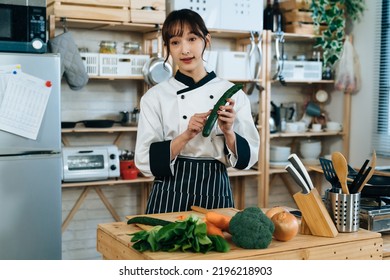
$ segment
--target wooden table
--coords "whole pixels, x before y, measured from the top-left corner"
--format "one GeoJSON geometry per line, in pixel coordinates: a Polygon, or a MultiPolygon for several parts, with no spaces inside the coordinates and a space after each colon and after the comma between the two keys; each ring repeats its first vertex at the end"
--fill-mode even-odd
{"type": "Polygon", "coordinates": [[[387,231],[382,233],[383,245],[383,259],[386,260],[390,260],[390,231],[387,231]]]}
{"type": "MultiPolygon", "coordinates": [[[[226,237],[231,245],[231,249],[228,253],[209,252],[206,254],[198,253],[168,252],[151,252],[149,251],[141,253],[133,249],[129,234],[139,231],[139,227],[135,225],[129,225],[125,222],[116,222],[107,224],[99,224],[97,231],[97,249],[102,255],[104,259],[125,260],[134,260],[138,259],[145,260],[173,260],[177,259],[184,260],[221,259],[219,260],[239,259],[258,260],[256,259],[277,260],[317,260],[324,259],[328,260],[343,259],[367,259],[377,260],[383,258],[383,240],[380,233],[373,232],[362,229],[356,232],[350,233],[340,233],[334,238],[298,234],[294,239],[284,242],[273,240],[267,249],[255,249],[249,250],[240,248],[234,245],[231,241],[231,236],[226,232],[226,237]]],[[[175,221],[179,215],[188,215],[192,213],[202,217],[203,214],[190,211],[188,212],[156,214],[149,216],[153,216],[171,221],[175,221]]],[[[216,209],[215,211],[230,215],[234,215],[238,210],[229,208],[230,209],[216,209]]]]}

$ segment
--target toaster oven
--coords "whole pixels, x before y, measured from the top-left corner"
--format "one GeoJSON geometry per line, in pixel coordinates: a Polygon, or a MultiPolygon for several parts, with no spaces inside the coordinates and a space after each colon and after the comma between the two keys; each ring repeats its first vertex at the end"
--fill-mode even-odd
{"type": "Polygon", "coordinates": [[[116,145],[107,145],[103,146],[83,147],[62,147],[63,175],[62,179],[64,182],[87,181],[103,180],[111,178],[118,178],[120,174],[119,151],[116,145]]]}

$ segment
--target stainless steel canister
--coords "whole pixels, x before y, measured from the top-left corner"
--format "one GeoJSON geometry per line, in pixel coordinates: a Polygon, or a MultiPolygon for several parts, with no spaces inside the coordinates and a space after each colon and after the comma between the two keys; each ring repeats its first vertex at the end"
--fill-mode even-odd
{"type": "Polygon", "coordinates": [[[325,203],[328,211],[334,222],[336,227],[339,232],[353,232],[358,231],[360,222],[359,220],[360,212],[360,193],[348,194],[344,194],[340,192],[336,192],[333,188],[325,191],[325,203]]]}

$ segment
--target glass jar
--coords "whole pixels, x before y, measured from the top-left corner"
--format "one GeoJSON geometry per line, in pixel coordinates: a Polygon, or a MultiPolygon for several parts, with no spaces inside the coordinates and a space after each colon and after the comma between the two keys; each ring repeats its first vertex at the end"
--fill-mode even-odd
{"type": "Polygon", "coordinates": [[[116,46],[116,42],[112,41],[102,41],[101,40],[100,45],[99,53],[108,54],[115,54],[117,53],[116,46]]]}
{"type": "Polygon", "coordinates": [[[125,42],[123,46],[124,52],[124,54],[140,54],[141,52],[141,47],[139,43],[137,42],[125,42]]]}

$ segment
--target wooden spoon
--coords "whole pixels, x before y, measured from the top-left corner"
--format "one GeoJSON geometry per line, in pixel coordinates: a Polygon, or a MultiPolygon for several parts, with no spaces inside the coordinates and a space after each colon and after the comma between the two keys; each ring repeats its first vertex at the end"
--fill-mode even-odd
{"type": "Polygon", "coordinates": [[[336,152],[332,153],[332,162],[337,176],[341,185],[343,193],[345,194],[349,194],[349,190],[347,185],[348,171],[348,164],[344,156],[339,152],[336,152]]]}

